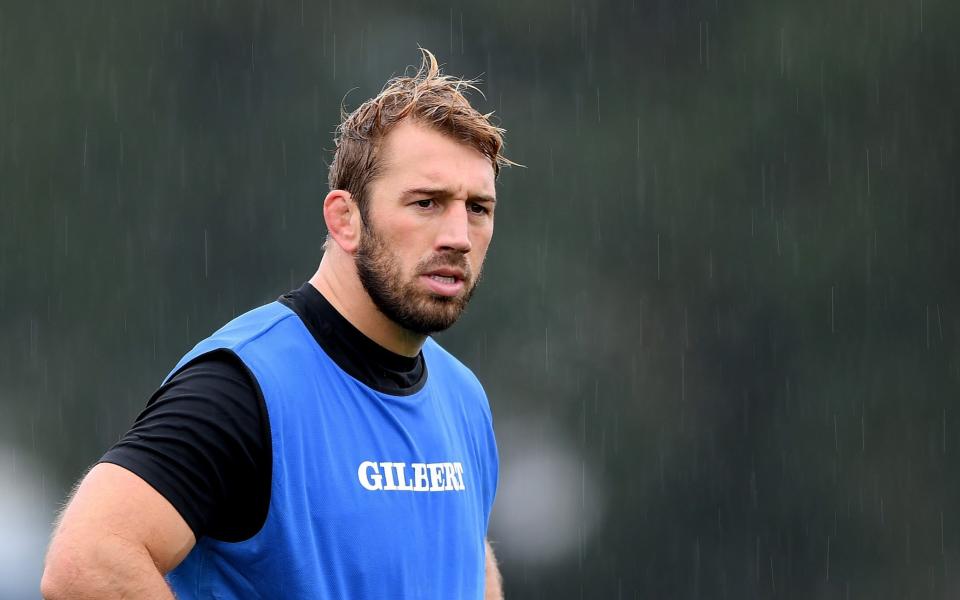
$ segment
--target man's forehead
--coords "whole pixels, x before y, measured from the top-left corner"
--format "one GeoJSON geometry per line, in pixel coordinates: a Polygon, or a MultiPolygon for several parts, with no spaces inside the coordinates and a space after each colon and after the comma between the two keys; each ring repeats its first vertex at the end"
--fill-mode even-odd
{"type": "MultiPolygon", "coordinates": [[[[495,172],[488,158],[477,150],[438,132],[419,131],[415,132],[408,131],[397,137],[389,137],[379,158],[381,162],[378,179],[389,179],[393,185],[406,189],[431,189],[446,190],[456,195],[465,191],[472,195],[495,196],[495,172]]],[[[401,132],[391,132],[391,136],[401,132]]]]}

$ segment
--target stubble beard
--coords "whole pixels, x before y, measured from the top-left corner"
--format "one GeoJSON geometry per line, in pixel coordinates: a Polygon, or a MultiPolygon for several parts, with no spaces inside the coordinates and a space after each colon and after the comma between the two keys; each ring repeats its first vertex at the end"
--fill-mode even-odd
{"type": "Polygon", "coordinates": [[[438,254],[418,264],[414,270],[413,281],[404,281],[399,263],[376,230],[364,222],[360,243],[356,252],[355,262],[360,281],[377,308],[388,318],[410,332],[427,335],[445,330],[455,323],[464,311],[480,280],[480,273],[472,279],[468,261],[462,253],[455,251],[438,254]],[[421,274],[443,266],[461,269],[465,275],[466,293],[453,297],[441,296],[424,290],[418,279],[421,274]]]}

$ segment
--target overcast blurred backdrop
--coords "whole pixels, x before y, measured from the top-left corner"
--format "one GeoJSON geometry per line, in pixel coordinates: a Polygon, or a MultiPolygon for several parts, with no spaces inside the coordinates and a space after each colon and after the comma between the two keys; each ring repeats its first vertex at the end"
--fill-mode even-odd
{"type": "Polygon", "coordinates": [[[11,1],[0,4],[0,598],[35,598],[44,547],[58,505],[76,479],[121,435],[180,355],[227,320],[302,284],[318,265],[324,233],[321,206],[341,101],[350,110],[431,48],[450,74],[483,78],[476,106],[507,128],[507,156],[524,165],[501,173],[496,231],[482,286],[462,322],[438,338],[480,376],[490,397],[501,450],[501,482],[490,534],[501,558],[508,598],[944,598],[960,596],[960,353],[960,263],[957,165],[960,152],[960,6],[948,0],[759,0],[431,2],[11,1]]]}

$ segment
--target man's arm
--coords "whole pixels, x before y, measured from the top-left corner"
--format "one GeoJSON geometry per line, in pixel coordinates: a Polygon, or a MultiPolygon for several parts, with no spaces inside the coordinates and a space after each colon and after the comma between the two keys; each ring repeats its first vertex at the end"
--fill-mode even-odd
{"type": "Polygon", "coordinates": [[[490,544],[489,540],[485,540],[486,554],[485,595],[485,600],[503,600],[502,584],[502,580],[494,553],[490,544]]]}
{"type": "Polygon", "coordinates": [[[99,463],[85,476],[63,513],[55,532],[47,556],[41,586],[42,596],[48,600],[95,598],[99,599],[120,598],[172,599],[173,595],[162,576],[181,562],[195,544],[193,532],[174,507],[159,493],[139,477],[126,469],[110,463],[99,463]]]}

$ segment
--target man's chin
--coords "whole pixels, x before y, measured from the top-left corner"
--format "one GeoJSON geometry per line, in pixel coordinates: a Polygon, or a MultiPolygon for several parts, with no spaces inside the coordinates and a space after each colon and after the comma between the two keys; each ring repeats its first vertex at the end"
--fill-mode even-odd
{"type": "Polygon", "coordinates": [[[453,326],[459,319],[463,310],[457,310],[452,314],[433,314],[421,317],[418,321],[419,329],[428,334],[439,333],[453,326]]]}
{"type": "Polygon", "coordinates": [[[398,321],[399,325],[413,332],[425,335],[439,333],[453,326],[461,317],[466,307],[466,303],[463,297],[431,296],[426,298],[416,315],[409,315],[405,318],[398,321]]]}

